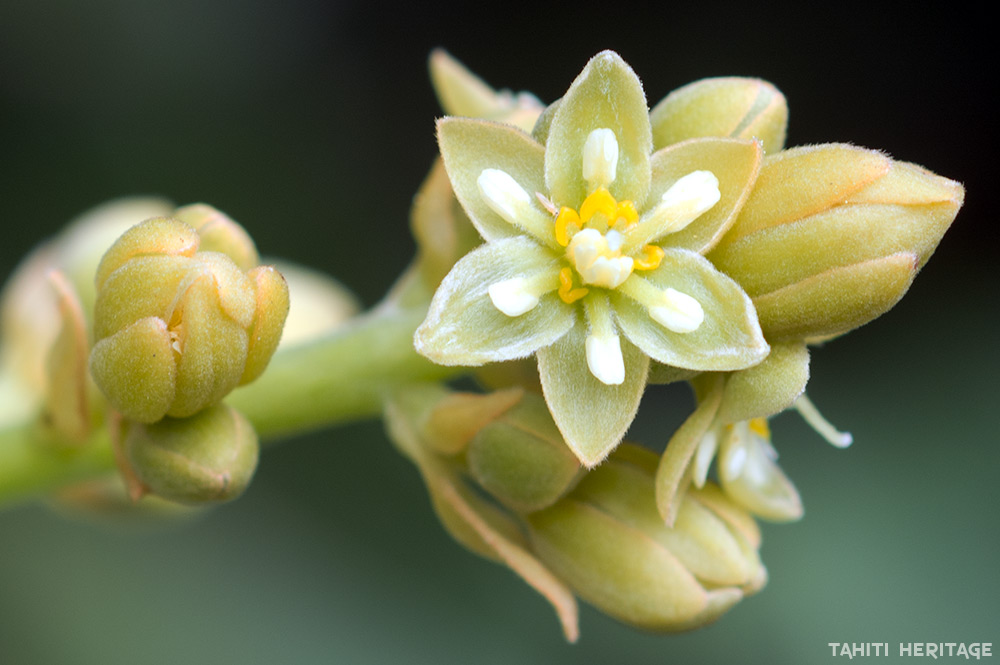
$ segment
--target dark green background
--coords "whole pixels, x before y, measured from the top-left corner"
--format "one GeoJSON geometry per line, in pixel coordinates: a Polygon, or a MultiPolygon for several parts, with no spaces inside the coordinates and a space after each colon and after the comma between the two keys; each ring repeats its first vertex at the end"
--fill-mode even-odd
{"type": "MultiPolygon", "coordinates": [[[[616,48],[642,76],[651,104],[677,86],[708,75],[757,75],[783,89],[791,105],[790,145],[840,140],[880,149],[966,183],[968,204],[905,300],[885,318],[815,352],[810,395],[837,425],[853,431],[857,443],[848,451],[834,451],[790,413],[774,422],[776,446],[807,507],[799,524],[766,526],[762,553],[771,583],[708,630],[670,638],[637,633],[585,607],[579,644],[565,645],[549,607],[510,573],[463,552],[436,525],[415,470],[392,450],[377,423],[359,424],[296,439],[268,450],[252,487],[241,501],[167,530],[116,530],[66,519],[37,504],[0,512],[0,664],[226,663],[830,663],[830,642],[932,642],[1000,642],[998,500],[996,235],[987,197],[996,195],[995,45],[978,16],[956,13],[957,4],[895,14],[873,3],[801,9],[756,3],[663,3],[652,11],[617,2],[581,5],[466,3],[404,9],[389,3],[234,2],[113,0],[0,2],[0,189],[3,237],[0,271],[7,273],[36,242],[88,207],[125,194],[163,194],[180,203],[209,201],[245,224],[265,253],[293,258],[338,276],[372,305],[413,254],[405,224],[410,200],[435,154],[432,119],[439,113],[426,77],[426,53],[441,44],[494,84],[535,91],[546,102],[559,96],[591,55],[603,48],[616,48]]],[[[663,441],[691,404],[682,390],[650,391],[634,433],[651,444],[663,441]]]]}

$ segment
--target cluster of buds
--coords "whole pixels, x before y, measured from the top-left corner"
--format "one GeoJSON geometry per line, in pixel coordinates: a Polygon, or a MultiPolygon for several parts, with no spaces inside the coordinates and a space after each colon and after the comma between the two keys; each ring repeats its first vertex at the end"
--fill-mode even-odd
{"type": "Polygon", "coordinates": [[[256,248],[242,227],[215,209],[201,204],[178,209],[172,216],[151,218],[128,229],[105,253],[97,269],[94,314],[94,345],[89,358],[92,377],[117,415],[120,426],[115,433],[119,464],[134,499],[148,492],[177,502],[195,503],[228,500],[243,493],[256,467],[259,446],[255,432],[244,416],[219,402],[234,388],[252,381],[263,371],[277,347],[289,308],[288,288],[283,276],[272,266],[259,266],[256,248]]]}
{"type": "Polygon", "coordinates": [[[634,444],[623,444],[597,469],[586,473],[564,443],[540,395],[515,388],[486,394],[452,393],[438,386],[420,386],[398,392],[388,403],[386,413],[389,434],[400,450],[420,469],[440,521],[454,538],[473,552],[506,565],[549,600],[557,612],[567,639],[574,641],[578,635],[576,595],[622,621],[653,631],[682,631],[710,623],[745,596],[759,590],[767,579],[757,552],[761,537],[753,519],[713,483],[684,492],[674,526],[667,526],[657,512],[654,484],[658,456],[634,444]]]}
{"type": "Polygon", "coordinates": [[[88,445],[103,420],[107,423],[120,467],[133,499],[148,493],[176,502],[201,503],[232,499],[242,493],[255,469],[259,445],[247,418],[220,402],[233,388],[250,382],[263,372],[278,344],[289,308],[288,288],[283,276],[272,266],[260,266],[256,248],[244,229],[224,214],[204,204],[175,209],[159,200],[127,200],[108,204],[90,212],[28,258],[10,281],[3,298],[4,347],[3,380],[21,400],[22,416],[39,411],[41,427],[55,445],[88,445]]]}

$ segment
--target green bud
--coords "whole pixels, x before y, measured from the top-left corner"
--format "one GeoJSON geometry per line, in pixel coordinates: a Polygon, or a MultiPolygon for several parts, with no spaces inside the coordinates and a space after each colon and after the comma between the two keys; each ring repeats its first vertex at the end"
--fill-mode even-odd
{"type": "Polygon", "coordinates": [[[0,336],[3,340],[0,356],[4,377],[16,384],[0,411],[17,411],[10,402],[26,401],[24,412],[29,413],[47,394],[51,385],[50,358],[57,337],[64,328],[66,317],[64,293],[73,292],[85,319],[92,312],[95,298],[94,275],[103,254],[111,243],[137,221],[156,215],[167,213],[171,207],[167,202],[158,199],[131,198],[112,201],[96,207],[75,219],[55,237],[39,246],[21,262],[4,286],[0,306],[0,336]],[[59,273],[66,289],[54,289],[50,274],[54,271],[59,273]]]}
{"type": "Polygon", "coordinates": [[[760,79],[732,77],[702,79],[675,90],[652,109],[650,116],[653,132],[654,145],[657,149],[692,138],[705,137],[728,137],[760,140],[767,154],[783,149],[788,116],[786,99],[773,85],[760,79]]]}
{"type": "Polygon", "coordinates": [[[753,299],[762,329],[769,341],[822,338],[840,334],[874,319],[892,307],[904,295],[916,273],[929,258],[960,208],[965,194],[961,185],[911,164],[895,162],[877,152],[846,145],[832,144],[793,149],[765,159],[754,189],[732,228],[708,257],[724,272],[736,280],[753,299]]]}
{"type": "Polygon", "coordinates": [[[450,115],[490,119],[515,125],[526,131],[531,131],[544,106],[535,96],[525,92],[515,93],[508,90],[494,90],[443,49],[436,49],[431,53],[429,64],[431,79],[442,108],[450,115]]]}
{"type": "Polygon", "coordinates": [[[739,514],[739,520],[752,520],[725,498],[713,493],[706,502],[701,500],[701,492],[692,490],[683,495],[674,528],[667,527],[659,515],[654,498],[654,478],[657,459],[651,452],[624,445],[601,466],[589,473],[572,493],[549,508],[527,516],[533,549],[540,559],[573,588],[576,593],[610,615],[634,626],[660,631],[688,630],[711,622],[747,594],[758,590],[767,578],[753,542],[735,523],[729,513],[739,514]]]}
{"type": "Polygon", "coordinates": [[[259,450],[258,438],[252,426],[244,416],[228,405],[214,405],[189,418],[177,419],[168,417],[152,424],[129,423],[121,446],[124,460],[132,477],[140,484],[142,493],[151,493],[168,500],[189,504],[230,501],[241,495],[248,485],[256,468],[259,450]]]}
{"type": "Polygon", "coordinates": [[[467,456],[469,470],[478,483],[504,505],[516,511],[528,512],[542,509],[552,504],[568,491],[579,476],[580,466],[576,457],[566,445],[551,416],[543,399],[538,394],[526,393],[518,404],[498,418],[480,429],[469,445],[467,456]]]}
{"type": "Polygon", "coordinates": [[[442,161],[438,158],[414,199],[411,211],[411,229],[418,247],[417,264],[422,278],[429,289],[435,289],[457,261],[482,241],[454,194],[442,161]]]}
{"type": "MultiPolygon", "coordinates": [[[[94,317],[95,344],[89,362],[94,380],[116,410],[134,421],[152,423],[165,416],[187,417],[219,401],[235,387],[253,380],[263,371],[278,344],[288,309],[288,289],[283,277],[271,266],[258,266],[245,273],[227,253],[200,251],[201,237],[191,226],[170,218],[153,218],[127,230],[106,253],[97,271],[97,298],[94,317]]],[[[214,225],[204,224],[202,228],[211,231],[214,225]]],[[[222,234],[231,239],[239,234],[222,234]]]]}
{"type": "Polygon", "coordinates": [[[774,415],[790,407],[803,392],[809,377],[809,353],[806,345],[799,342],[771,344],[771,351],[766,359],[756,366],[729,374],[726,380],[719,412],[716,417],[717,421],[728,424],[737,421],[774,415]]]}
{"type": "Polygon", "coordinates": [[[443,393],[428,413],[421,432],[422,438],[431,449],[440,454],[453,455],[463,452],[478,433],[519,402],[525,394],[523,390],[515,388],[484,394],[459,392],[443,393]]]}
{"type": "Polygon", "coordinates": [[[259,264],[259,257],[254,242],[246,231],[240,225],[223,213],[211,206],[204,204],[193,204],[176,209],[171,217],[187,224],[196,230],[200,238],[199,251],[210,251],[223,253],[230,257],[242,271],[247,271],[259,264]]]}

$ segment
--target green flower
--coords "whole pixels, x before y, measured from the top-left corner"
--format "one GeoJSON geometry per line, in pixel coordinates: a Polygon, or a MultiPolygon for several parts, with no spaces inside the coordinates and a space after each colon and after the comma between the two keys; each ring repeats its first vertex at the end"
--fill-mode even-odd
{"type": "Polygon", "coordinates": [[[737,283],[721,273],[704,256],[730,227],[756,179],[762,155],[760,142],[733,138],[697,138],[652,153],[653,139],[645,97],[638,78],[616,53],[603,52],[591,60],[563,98],[544,113],[531,137],[515,127],[488,121],[448,117],[438,122],[439,141],[446,170],[459,201],[486,242],[457,263],[442,283],[414,340],[418,352],[441,364],[474,366],[536,355],[543,390],[553,417],[571,449],[588,467],[598,464],[618,443],[637,412],[651,360],[693,371],[733,371],[757,365],[769,353],[751,301],[737,283]]]}

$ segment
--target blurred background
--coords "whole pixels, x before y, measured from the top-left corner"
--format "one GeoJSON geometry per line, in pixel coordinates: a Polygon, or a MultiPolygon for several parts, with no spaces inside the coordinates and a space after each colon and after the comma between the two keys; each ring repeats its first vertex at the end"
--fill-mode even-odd
{"type": "MultiPolygon", "coordinates": [[[[413,254],[406,222],[411,199],[436,153],[432,122],[439,113],[425,70],[428,51],[441,45],[496,87],[531,90],[547,103],[560,96],[591,55],[604,48],[617,49],[642,78],[651,106],[675,87],[708,75],[750,75],[769,79],[787,95],[791,111],[789,145],[841,140],[875,148],[966,183],[967,205],[904,301],[884,318],[814,352],[809,395],[835,424],[854,433],[854,447],[835,451],[790,413],[774,421],[775,444],[807,507],[802,523],[765,526],[762,555],[772,577],[768,586],[707,630],[669,637],[641,634],[584,607],[580,643],[566,645],[549,606],[508,571],[477,559],[452,543],[435,521],[416,470],[394,452],[378,423],[362,423],[297,438],[268,449],[250,491],[238,502],[167,528],[116,528],[69,519],[38,503],[0,511],[0,664],[228,663],[814,663],[831,661],[829,642],[916,642],[991,642],[1000,647],[997,384],[998,340],[995,213],[987,213],[986,194],[996,191],[996,48],[981,19],[950,4],[896,14],[875,3],[665,3],[643,10],[626,4],[413,3],[160,0],[0,0],[0,193],[3,215],[0,272],[6,275],[37,242],[89,207],[126,194],[158,194],[181,203],[210,202],[247,226],[264,254],[291,258],[340,277],[368,306],[378,300],[413,254]]],[[[648,393],[634,435],[659,446],[691,406],[682,389],[648,393]]]]}

